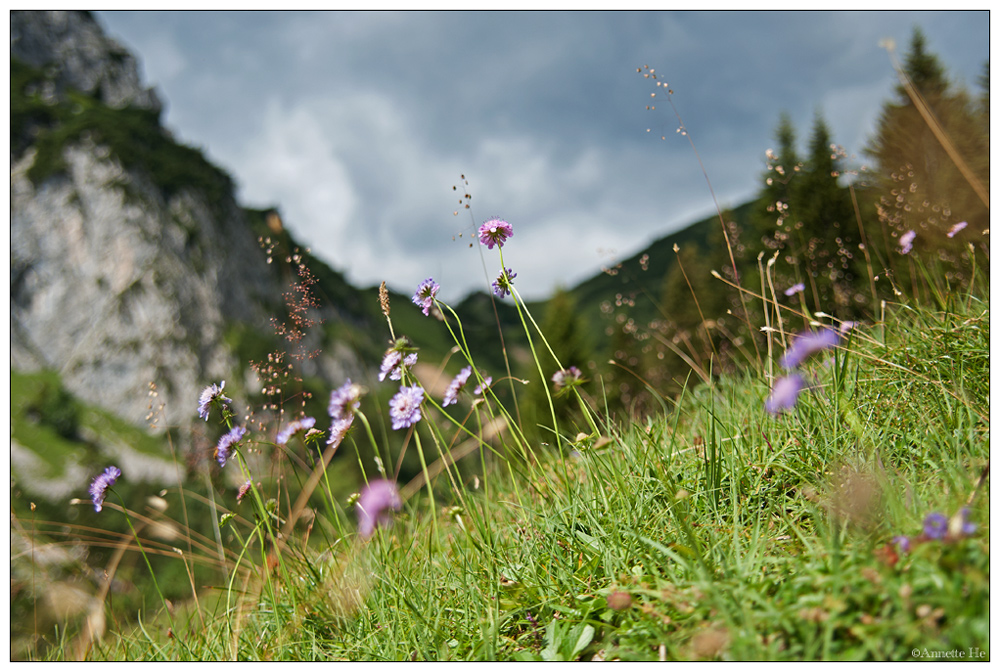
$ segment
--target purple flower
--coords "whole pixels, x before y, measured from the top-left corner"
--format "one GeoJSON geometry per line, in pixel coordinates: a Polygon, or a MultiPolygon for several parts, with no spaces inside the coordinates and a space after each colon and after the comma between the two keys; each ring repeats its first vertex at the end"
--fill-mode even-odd
{"type": "Polygon", "coordinates": [[[402,353],[395,349],[389,349],[384,356],[380,368],[380,372],[378,377],[380,381],[384,381],[386,376],[395,370],[402,361],[402,353]]]}
{"type": "Polygon", "coordinates": [[[436,296],[440,288],[439,284],[434,282],[433,278],[428,278],[421,283],[412,298],[414,304],[421,307],[424,315],[428,317],[436,296]]]}
{"type": "Polygon", "coordinates": [[[276,443],[279,445],[285,445],[291,437],[299,431],[306,430],[313,428],[316,422],[315,418],[306,416],[291,422],[276,435],[276,443]]]}
{"type": "Polygon", "coordinates": [[[503,298],[511,294],[512,280],[518,275],[508,268],[504,271],[501,271],[496,280],[492,284],[493,290],[496,296],[503,298]]]}
{"type": "Polygon", "coordinates": [[[368,484],[361,493],[356,505],[359,522],[358,531],[359,535],[363,540],[371,537],[378,526],[390,526],[392,522],[391,510],[399,510],[403,505],[395,483],[387,480],[375,480],[368,484]]]}
{"type": "Polygon", "coordinates": [[[454,378],[449,385],[444,396],[442,406],[445,407],[457,402],[457,395],[465,386],[471,374],[472,370],[472,366],[465,366],[454,378]]]}
{"type": "Polygon", "coordinates": [[[473,393],[476,395],[484,394],[486,390],[490,388],[493,380],[491,376],[485,376],[481,385],[477,385],[474,389],[473,393]]]}
{"type": "Polygon", "coordinates": [[[582,382],[582,373],[576,366],[571,366],[567,369],[558,371],[553,375],[551,379],[554,384],[555,391],[558,392],[566,387],[571,387],[577,385],[582,382]]]}
{"type": "Polygon", "coordinates": [[[948,521],[947,517],[940,513],[935,512],[927,515],[923,524],[924,535],[929,539],[940,540],[944,538],[948,530],[948,521]]]}
{"type": "Polygon", "coordinates": [[[818,332],[807,332],[800,335],[795,339],[780,361],[781,366],[788,370],[800,365],[806,358],[815,353],[836,346],[839,340],[839,335],[831,329],[825,328],[818,332]]]}
{"type": "Polygon", "coordinates": [[[224,467],[230,456],[233,446],[241,441],[247,430],[243,427],[235,427],[220,438],[215,451],[215,456],[221,467],[224,467]]]}
{"type": "Polygon", "coordinates": [[[793,374],[779,379],[775,382],[771,395],[765,403],[765,408],[769,413],[778,414],[786,410],[793,408],[801,391],[805,386],[805,380],[798,374],[793,374]]]}
{"type": "Polygon", "coordinates": [[[804,291],[805,287],[804,283],[798,283],[793,285],[784,291],[785,296],[790,297],[796,294],[804,291]]]}
{"type": "Polygon", "coordinates": [[[90,493],[94,506],[96,512],[101,512],[108,488],[114,485],[116,481],[121,475],[121,471],[116,466],[109,466],[104,472],[95,477],[90,487],[90,493]]]}
{"type": "Polygon", "coordinates": [[[345,418],[339,419],[335,419],[331,422],[331,426],[327,445],[333,445],[338,446],[342,442],[353,423],[354,415],[352,414],[345,418]]]}
{"type": "Polygon", "coordinates": [[[240,486],[237,496],[237,503],[239,503],[250,490],[252,486],[252,482],[248,479],[244,484],[240,486]]]}
{"type": "Polygon", "coordinates": [[[905,255],[912,251],[912,243],[916,236],[916,232],[913,230],[909,230],[899,238],[900,253],[905,255]]]}
{"type": "Polygon", "coordinates": [[[211,404],[217,401],[221,404],[229,404],[232,400],[223,395],[223,389],[226,381],[222,381],[220,385],[211,384],[203,390],[200,396],[198,410],[199,416],[207,421],[211,404]]]}
{"type": "Polygon", "coordinates": [[[498,218],[493,218],[485,222],[479,229],[478,233],[482,244],[487,245],[488,249],[492,249],[495,244],[502,248],[507,238],[512,237],[513,233],[512,226],[507,222],[498,218]]]}
{"type": "Polygon", "coordinates": [[[973,534],[977,529],[977,525],[968,520],[969,514],[969,509],[964,507],[949,521],[948,530],[951,537],[958,538],[969,536],[973,534]]]}
{"type": "Polygon", "coordinates": [[[396,430],[412,426],[422,418],[420,406],[423,400],[424,394],[423,389],[415,385],[410,387],[401,386],[399,391],[390,401],[390,418],[392,422],[392,428],[396,430]]]}
{"type": "Polygon", "coordinates": [[[951,228],[947,234],[947,238],[953,238],[956,234],[968,226],[966,221],[962,221],[955,224],[951,228]]]}
{"type": "Polygon", "coordinates": [[[901,553],[908,553],[910,550],[910,539],[905,536],[900,535],[895,537],[892,540],[898,547],[901,553]]]}
{"type": "Polygon", "coordinates": [[[333,391],[332,390],[328,408],[328,412],[332,419],[337,420],[342,420],[349,416],[353,418],[353,414],[359,407],[362,390],[361,386],[353,383],[348,378],[343,386],[333,391]]]}

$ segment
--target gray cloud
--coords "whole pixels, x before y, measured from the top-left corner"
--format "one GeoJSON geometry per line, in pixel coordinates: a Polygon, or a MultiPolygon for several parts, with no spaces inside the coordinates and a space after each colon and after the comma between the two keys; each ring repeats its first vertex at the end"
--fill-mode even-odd
{"type": "Polygon", "coordinates": [[[862,12],[460,13],[101,12],[98,19],[141,57],[147,77],[168,102],[167,123],[182,140],[201,147],[236,179],[243,203],[281,208],[288,226],[315,252],[363,286],[384,280],[405,293],[430,274],[442,284],[442,296],[450,301],[489,283],[499,266],[493,250],[484,277],[478,249],[467,247],[474,225],[450,188],[467,175],[476,221],[498,214],[512,222],[516,234],[503,258],[518,272],[517,286],[528,299],[544,297],[557,285],[572,285],[611,263],[609,249],[625,257],[659,236],[714,211],[706,181],[667,101],[659,96],[655,113],[644,109],[654,88],[634,70],[647,63],[675,89],[674,101],[697,145],[722,206],[736,205],[754,194],[780,111],[791,114],[804,147],[815,112],[821,109],[838,143],[859,156],[884,99],[892,95],[895,78],[877,40],[890,35],[904,52],[913,26],[920,25],[951,74],[973,84],[989,52],[987,13],[862,12]]]}

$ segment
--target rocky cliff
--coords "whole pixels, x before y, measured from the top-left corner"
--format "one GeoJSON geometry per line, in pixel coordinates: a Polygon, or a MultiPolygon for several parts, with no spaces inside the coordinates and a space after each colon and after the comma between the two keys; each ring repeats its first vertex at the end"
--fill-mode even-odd
{"type": "MultiPolygon", "coordinates": [[[[227,390],[260,386],[238,355],[233,333],[274,334],[268,320],[282,311],[282,296],[294,276],[268,261],[248,213],[234,201],[231,180],[195,150],[176,144],[159,123],[160,103],[156,93],[141,84],[135,58],[106,36],[90,14],[74,12],[11,12],[11,364],[13,371],[56,371],[64,387],[82,401],[107,409],[136,425],[144,425],[149,408],[148,385],[155,382],[164,414],[160,426],[186,427],[195,420],[198,394],[205,384],[228,378],[227,390]]],[[[319,358],[305,363],[303,373],[338,383],[362,366],[349,349],[317,331],[309,345],[324,352],[319,358]]],[[[316,317],[334,323],[344,317],[342,307],[328,304],[316,317]]]]}

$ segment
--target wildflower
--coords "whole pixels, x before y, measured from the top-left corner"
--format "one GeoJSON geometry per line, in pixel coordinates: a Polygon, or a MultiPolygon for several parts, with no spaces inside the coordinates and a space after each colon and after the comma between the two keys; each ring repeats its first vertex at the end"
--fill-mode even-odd
{"type": "Polygon", "coordinates": [[[620,611],[629,608],[632,603],[632,598],[630,594],[626,592],[618,590],[609,594],[606,599],[608,607],[613,610],[620,611]]]}
{"type": "Polygon", "coordinates": [[[252,486],[252,482],[248,479],[244,484],[240,486],[237,496],[237,503],[239,503],[250,490],[252,486]]]}
{"type": "Polygon", "coordinates": [[[955,538],[959,538],[972,535],[977,530],[977,525],[968,520],[969,512],[968,507],[963,507],[960,511],[949,520],[948,529],[949,535],[955,538]]]}
{"type": "Polygon", "coordinates": [[[554,384],[555,391],[559,391],[566,387],[571,387],[582,383],[582,373],[576,366],[571,366],[567,369],[558,371],[553,375],[551,379],[554,384]]]}
{"type": "Polygon", "coordinates": [[[440,288],[439,284],[434,282],[433,278],[428,278],[420,284],[412,298],[414,304],[421,307],[424,315],[429,316],[431,307],[432,307],[436,296],[440,288]]]}
{"type": "Polygon", "coordinates": [[[951,228],[947,234],[947,238],[953,238],[956,234],[968,226],[966,221],[962,221],[955,224],[951,228]]]}
{"type": "Polygon", "coordinates": [[[947,517],[940,513],[935,512],[928,515],[924,520],[923,528],[925,538],[936,540],[940,540],[944,538],[948,529],[948,521],[947,517]]]}
{"type": "Polygon", "coordinates": [[[234,444],[238,444],[245,435],[247,430],[243,427],[235,427],[220,438],[215,451],[215,456],[221,467],[224,467],[229,458],[234,444]]]}
{"type": "Polygon", "coordinates": [[[390,418],[392,422],[392,428],[396,430],[411,426],[422,419],[420,405],[423,401],[424,391],[419,386],[415,385],[410,387],[401,386],[399,391],[390,401],[390,418]]]}
{"type": "Polygon", "coordinates": [[[910,539],[905,536],[900,535],[893,538],[893,543],[896,544],[899,549],[902,553],[908,553],[910,549],[910,539]]]}
{"type": "Polygon", "coordinates": [[[342,419],[335,419],[332,421],[327,445],[332,445],[337,446],[342,442],[353,423],[354,415],[352,414],[342,419]]]}
{"type": "Polygon", "coordinates": [[[504,298],[512,293],[512,280],[518,275],[509,268],[507,268],[500,273],[496,280],[492,284],[494,294],[500,298],[504,298]]]}
{"type": "Polygon", "coordinates": [[[359,523],[358,532],[362,539],[370,538],[378,526],[390,526],[392,522],[390,510],[399,510],[403,506],[396,484],[387,480],[375,480],[368,484],[361,493],[356,504],[359,523]]]}
{"type": "Polygon", "coordinates": [[[905,255],[912,251],[912,243],[916,236],[916,232],[913,230],[909,230],[899,238],[900,253],[905,255]]]}
{"type": "Polygon", "coordinates": [[[337,389],[332,391],[328,408],[328,412],[332,419],[337,420],[341,420],[349,417],[353,418],[354,412],[359,408],[360,400],[363,391],[360,385],[352,383],[350,379],[347,379],[344,385],[337,389]]]}
{"type": "Polygon", "coordinates": [[[491,376],[485,376],[483,380],[482,384],[476,386],[473,391],[475,395],[485,394],[485,391],[489,389],[491,385],[493,380],[491,376]]]}
{"type": "Polygon", "coordinates": [[[94,479],[90,487],[90,493],[94,506],[96,512],[101,512],[108,488],[114,485],[116,481],[121,475],[121,471],[116,466],[109,466],[105,470],[94,479]]]}
{"type": "Polygon", "coordinates": [[[213,384],[206,387],[202,392],[200,396],[198,410],[199,416],[207,421],[210,407],[213,402],[217,402],[224,405],[231,403],[232,400],[223,395],[223,389],[226,381],[222,381],[220,385],[213,384]]]}
{"type": "Polygon", "coordinates": [[[316,422],[315,418],[307,416],[290,422],[287,426],[278,433],[276,437],[276,443],[279,445],[285,445],[291,437],[299,431],[306,430],[313,428],[316,422]]]}
{"type": "Polygon", "coordinates": [[[498,218],[494,218],[487,221],[480,227],[478,231],[481,243],[487,245],[488,249],[492,249],[494,245],[502,248],[507,238],[512,237],[513,233],[512,226],[507,222],[498,218]]]}
{"type": "Polygon", "coordinates": [[[442,406],[446,407],[457,402],[457,395],[465,386],[472,371],[472,366],[467,366],[460,371],[454,378],[449,385],[446,391],[443,399],[442,406]]]}
{"type": "Polygon", "coordinates": [[[812,354],[836,346],[839,340],[839,335],[831,329],[824,329],[818,332],[807,332],[799,335],[785,353],[780,362],[781,366],[787,369],[791,369],[799,365],[812,354]]]}
{"type": "Polygon", "coordinates": [[[379,380],[383,381],[387,375],[392,380],[401,380],[404,370],[413,366],[417,360],[417,353],[411,353],[405,356],[399,351],[391,348],[385,355],[380,369],[379,380]]]}
{"type": "Polygon", "coordinates": [[[793,285],[784,291],[785,297],[790,297],[796,294],[804,291],[805,287],[804,283],[798,283],[793,285]]]}
{"type": "Polygon", "coordinates": [[[798,374],[792,374],[788,376],[778,379],[773,387],[771,395],[765,403],[765,408],[769,413],[778,414],[786,410],[793,408],[801,391],[805,386],[805,380],[798,374]]]}

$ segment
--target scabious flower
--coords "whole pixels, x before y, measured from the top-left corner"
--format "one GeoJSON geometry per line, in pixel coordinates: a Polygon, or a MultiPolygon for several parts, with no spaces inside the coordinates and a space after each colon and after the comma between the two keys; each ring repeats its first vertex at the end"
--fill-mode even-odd
{"type": "Polygon", "coordinates": [[[563,388],[575,386],[582,382],[582,372],[575,366],[570,366],[569,368],[558,371],[551,377],[556,392],[560,392],[563,388]]]}
{"type": "Polygon", "coordinates": [[[916,236],[916,232],[913,230],[909,230],[899,237],[900,254],[905,255],[912,251],[912,244],[916,236]]]}
{"type": "Polygon", "coordinates": [[[797,374],[792,374],[785,377],[779,378],[775,383],[770,396],[765,403],[765,408],[769,413],[778,414],[794,407],[798,396],[805,386],[805,382],[801,375],[797,374]]]}
{"type": "Polygon", "coordinates": [[[929,539],[940,540],[944,538],[948,530],[948,520],[946,516],[940,513],[934,512],[925,517],[923,525],[924,536],[929,539]]]}
{"type": "Polygon", "coordinates": [[[364,488],[359,497],[356,505],[359,522],[358,531],[359,535],[363,540],[371,537],[378,526],[390,526],[392,522],[391,510],[399,510],[402,506],[402,501],[396,486],[394,482],[379,479],[371,482],[364,488]]]}
{"type": "Polygon", "coordinates": [[[798,283],[788,288],[784,291],[785,296],[790,297],[796,294],[804,291],[805,287],[804,283],[798,283]]]}
{"type": "Polygon", "coordinates": [[[485,394],[485,391],[489,389],[491,385],[493,380],[491,376],[486,376],[483,378],[483,382],[475,387],[473,393],[477,395],[485,394]]]}
{"type": "Polygon", "coordinates": [[[948,238],[953,238],[956,234],[968,226],[966,221],[961,221],[952,226],[948,233],[946,234],[948,238]]]}
{"type": "Polygon", "coordinates": [[[121,475],[121,471],[116,466],[109,466],[105,470],[94,479],[90,487],[90,493],[94,506],[96,512],[101,512],[108,488],[114,485],[116,481],[121,475]]]}
{"type": "Polygon", "coordinates": [[[225,466],[234,446],[240,442],[246,433],[246,428],[242,427],[235,427],[220,438],[215,451],[215,456],[221,467],[225,466]]]}
{"type": "Polygon", "coordinates": [[[418,385],[408,387],[401,386],[399,391],[390,401],[390,418],[392,422],[392,428],[396,430],[412,426],[422,418],[420,406],[423,400],[424,392],[418,385]]]}
{"type": "Polygon", "coordinates": [[[509,268],[501,271],[497,278],[492,284],[494,294],[500,298],[504,298],[512,293],[512,280],[518,275],[509,268]]]}
{"type": "Polygon", "coordinates": [[[452,380],[447,389],[443,398],[442,406],[445,407],[457,403],[457,395],[465,386],[472,372],[471,364],[462,369],[452,380]]]}
{"type": "Polygon", "coordinates": [[[316,422],[315,418],[306,416],[302,418],[294,420],[278,433],[276,437],[276,443],[279,445],[285,445],[291,437],[299,431],[306,430],[313,428],[316,422]]]}
{"type": "Polygon", "coordinates": [[[336,420],[352,417],[355,411],[359,408],[362,389],[359,385],[352,383],[350,379],[347,379],[344,385],[337,389],[332,391],[328,408],[328,412],[331,417],[336,420]]]}
{"type": "Polygon", "coordinates": [[[213,402],[217,402],[221,404],[228,404],[233,401],[224,395],[223,390],[226,381],[222,381],[220,385],[211,384],[204,389],[201,394],[199,400],[198,412],[199,416],[207,421],[209,414],[209,410],[213,402]]]}
{"type": "Polygon", "coordinates": [[[402,352],[394,347],[385,353],[380,369],[379,380],[384,381],[387,375],[392,380],[401,380],[404,369],[412,367],[417,362],[417,353],[411,353],[404,356],[402,352]]]}
{"type": "Polygon", "coordinates": [[[237,503],[239,503],[250,490],[252,486],[252,482],[248,479],[244,484],[240,486],[237,496],[237,503]]]}
{"type": "Polygon", "coordinates": [[[424,315],[428,317],[436,296],[440,288],[439,284],[434,282],[433,278],[428,278],[420,284],[412,298],[414,304],[421,307],[424,315]]]}
{"type": "Polygon", "coordinates": [[[825,328],[817,332],[807,332],[799,335],[785,353],[780,361],[781,366],[787,369],[795,368],[811,355],[817,352],[836,346],[839,340],[838,332],[825,328]]]}
{"type": "Polygon", "coordinates": [[[507,222],[498,218],[494,218],[486,221],[478,230],[481,244],[487,245],[488,249],[492,249],[495,244],[501,248],[508,237],[512,237],[513,233],[512,226],[507,222]]]}

